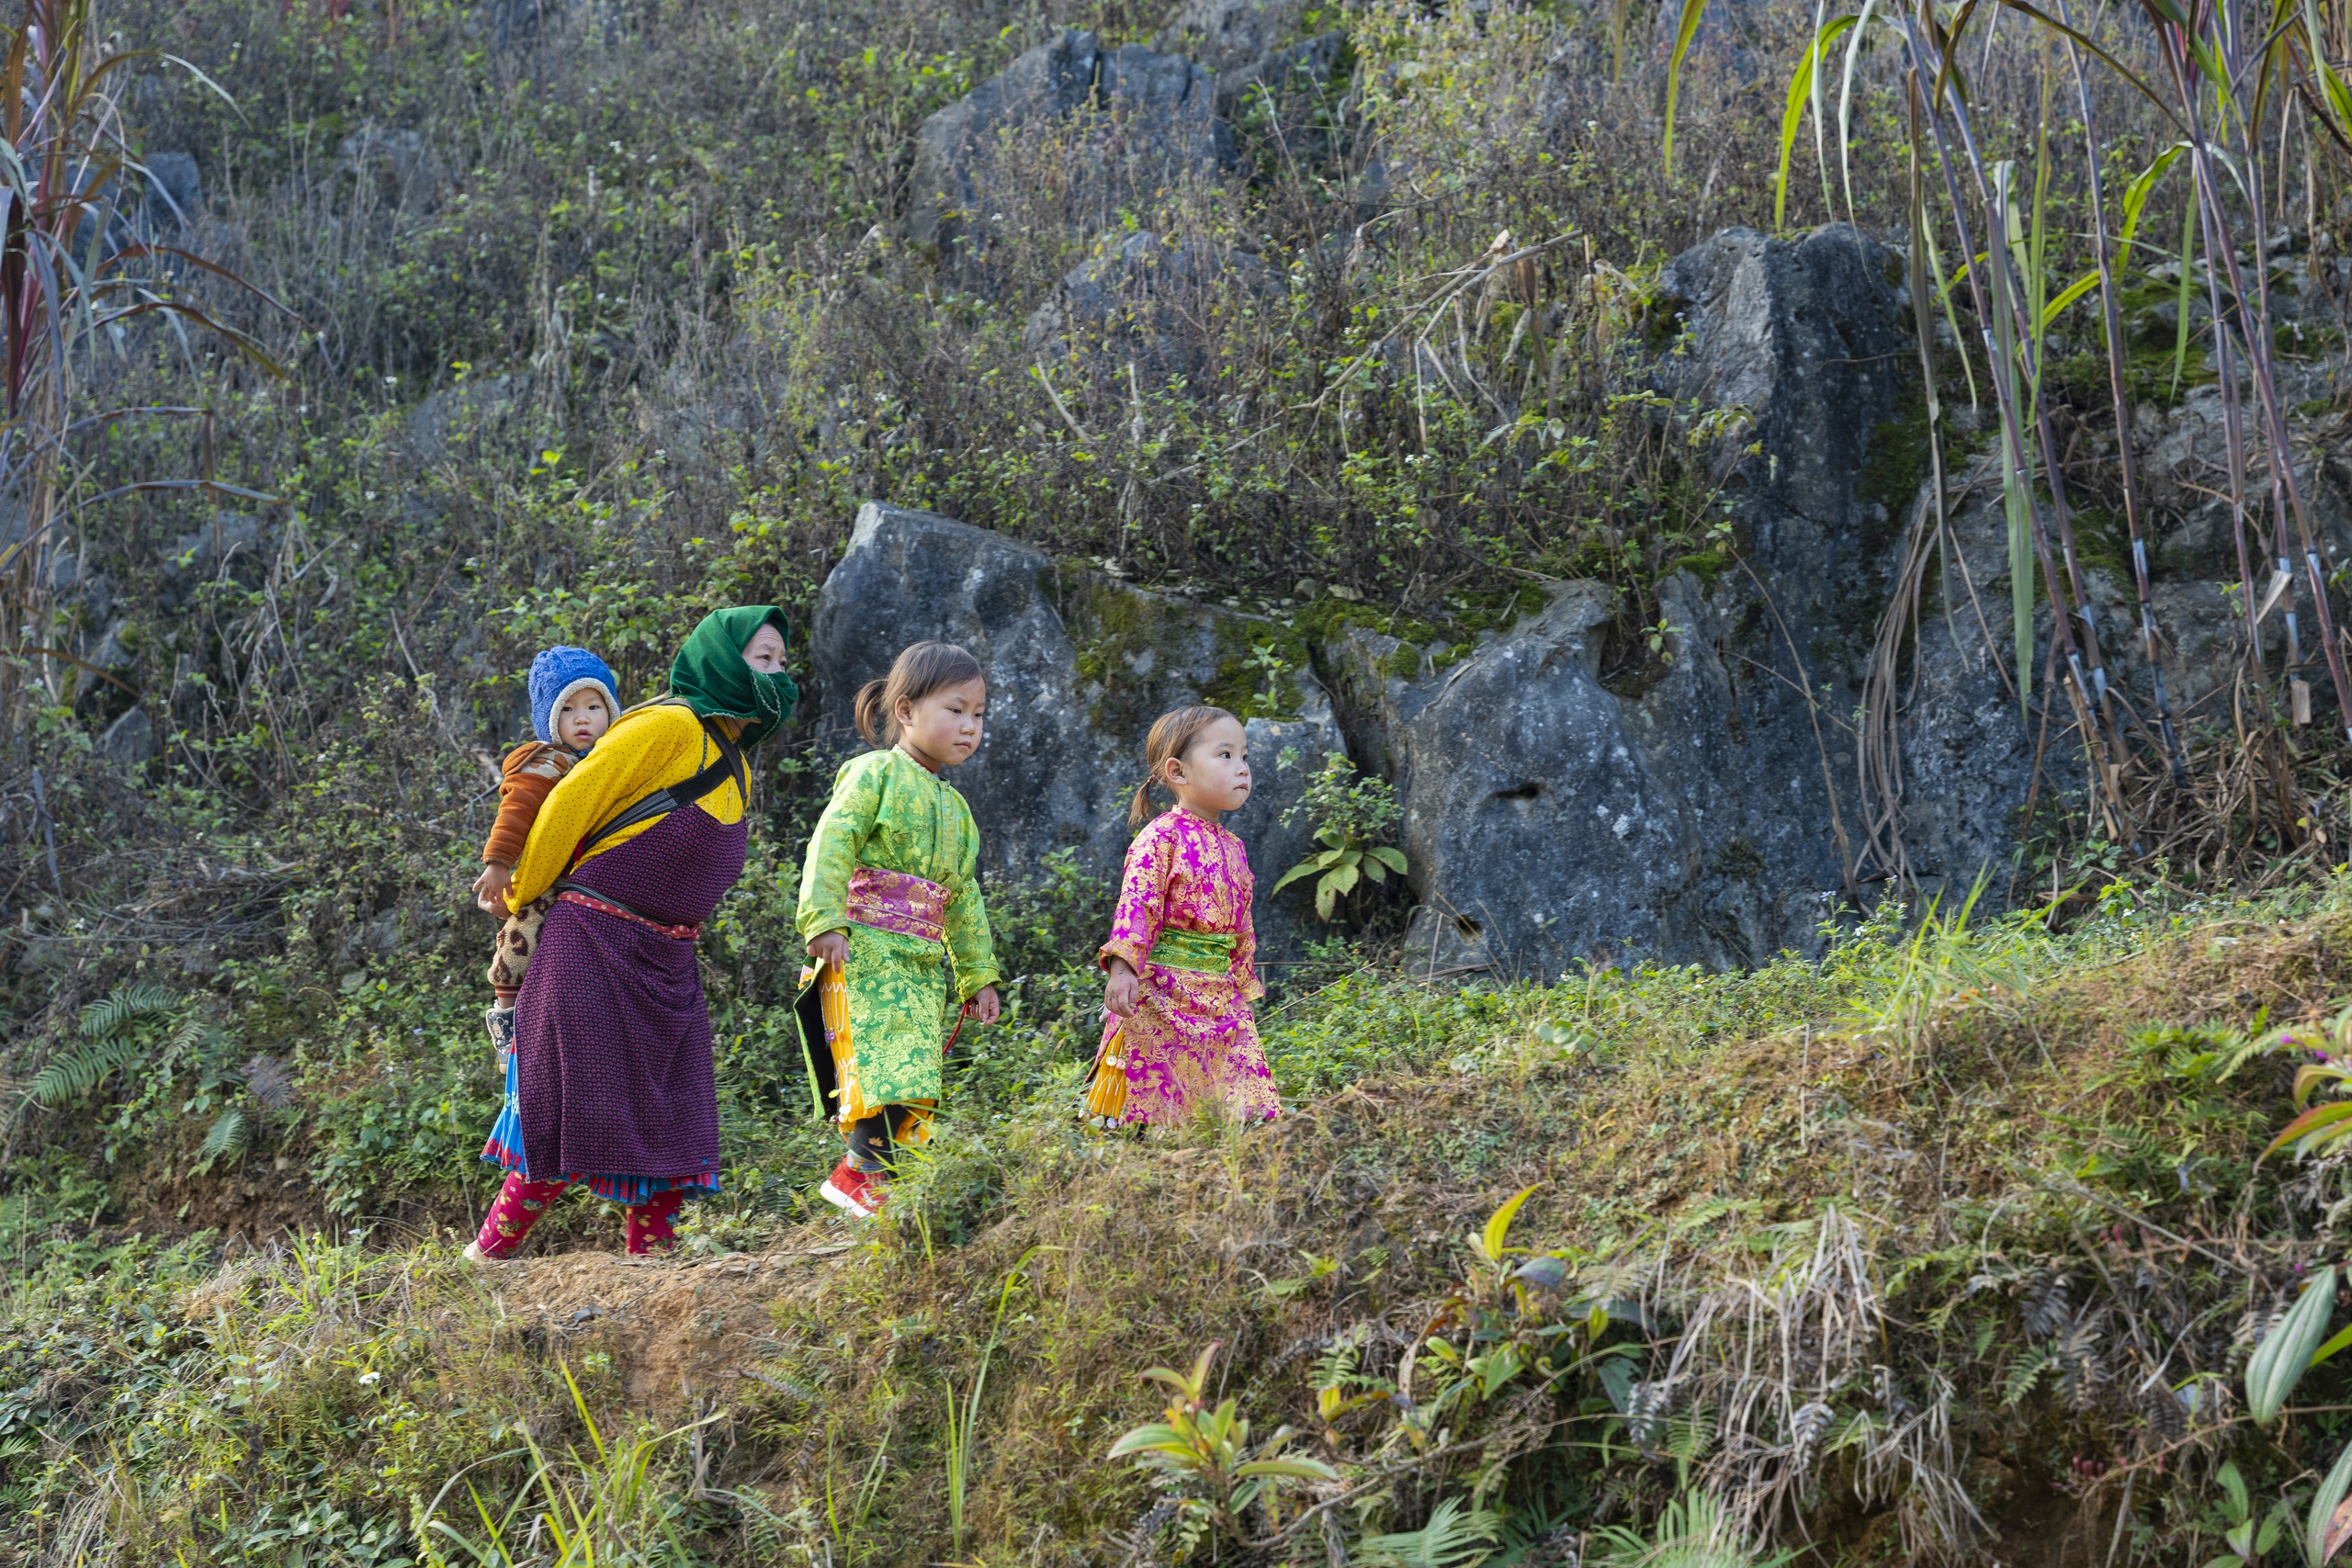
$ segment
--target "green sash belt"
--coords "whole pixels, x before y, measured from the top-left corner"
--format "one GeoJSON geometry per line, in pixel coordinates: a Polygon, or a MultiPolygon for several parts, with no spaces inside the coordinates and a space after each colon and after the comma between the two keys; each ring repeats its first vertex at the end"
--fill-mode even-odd
{"type": "Polygon", "coordinates": [[[1231,933],[1216,933],[1163,928],[1148,954],[1146,963],[1170,968],[1212,974],[1228,973],[1237,937],[1231,933]]]}

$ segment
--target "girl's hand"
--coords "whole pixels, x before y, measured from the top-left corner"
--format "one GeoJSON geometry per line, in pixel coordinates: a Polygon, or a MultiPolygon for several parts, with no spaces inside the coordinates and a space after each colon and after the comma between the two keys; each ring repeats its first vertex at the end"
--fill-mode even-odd
{"type": "Polygon", "coordinates": [[[994,1024],[1001,1015],[1001,998],[995,986],[988,986],[976,995],[971,1003],[972,1017],[976,1022],[983,1026],[994,1024]]]}
{"type": "Polygon", "coordinates": [[[1114,957],[1108,961],[1109,978],[1106,987],[1104,1006],[1107,1011],[1124,1020],[1131,1016],[1136,1008],[1139,987],[1139,977],[1136,970],[1124,960],[1114,957]]]}
{"type": "Polygon", "coordinates": [[[485,912],[502,916],[508,912],[503,906],[504,896],[512,882],[512,867],[505,863],[493,861],[486,863],[482,871],[471,886],[478,907],[485,912]]]}
{"type": "Polygon", "coordinates": [[[821,964],[829,965],[838,972],[845,972],[847,944],[845,933],[837,928],[809,939],[806,948],[811,959],[821,964]]]}

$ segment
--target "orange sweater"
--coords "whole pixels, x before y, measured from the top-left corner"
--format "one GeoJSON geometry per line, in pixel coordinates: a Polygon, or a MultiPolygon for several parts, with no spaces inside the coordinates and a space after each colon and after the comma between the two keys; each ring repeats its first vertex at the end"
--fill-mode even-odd
{"type": "Polygon", "coordinates": [[[580,759],[565,748],[534,740],[517,746],[506,755],[502,767],[501,805],[482,852],[483,863],[503,863],[511,867],[518,862],[533,824],[551,789],[580,759]]]}

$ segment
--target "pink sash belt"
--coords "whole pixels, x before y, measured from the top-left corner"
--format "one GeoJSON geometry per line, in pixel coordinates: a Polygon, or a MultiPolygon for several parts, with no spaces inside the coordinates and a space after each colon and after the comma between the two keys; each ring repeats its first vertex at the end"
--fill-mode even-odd
{"type": "Polygon", "coordinates": [[[936,942],[944,942],[947,891],[944,886],[910,874],[860,865],[853,871],[848,888],[846,913],[852,921],[870,928],[904,934],[936,942]]]}

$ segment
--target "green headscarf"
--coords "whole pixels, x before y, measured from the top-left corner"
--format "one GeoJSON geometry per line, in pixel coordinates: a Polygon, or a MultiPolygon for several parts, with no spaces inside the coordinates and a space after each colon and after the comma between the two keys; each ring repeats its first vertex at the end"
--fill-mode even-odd
{"type": "Polygon", "coordinates": [[[707,615],[694,629],[674,659],[670,674],[670,693],[705,717],[738,718],[746,721],[738,744],[748,750],[776,731],[791,717],[800,692],[785,672],[763,673],[752,670],[744,660],[743,649],[763,626],[772,624],[788,639],[788,623],[779,607],[755,604],[719,610],[707,615]]]}

